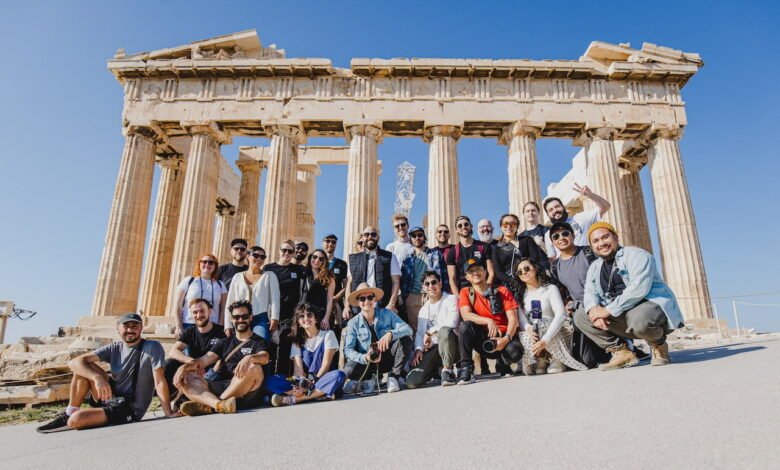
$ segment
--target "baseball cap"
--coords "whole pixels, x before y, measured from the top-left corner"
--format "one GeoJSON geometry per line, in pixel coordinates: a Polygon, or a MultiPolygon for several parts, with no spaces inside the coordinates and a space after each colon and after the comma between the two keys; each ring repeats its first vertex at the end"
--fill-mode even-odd
{"type": "Polygon", "coordinates": [[[566,222],[556,222],[550,227],[549,231],[550,235],[559,230],[567,230],[574,235],[574,230],[570,224],[566,222]]]}
{"type": "Polygon", "coordinates": [[[323,237],[323,240],[330,239],[338,240],[338,237],[333,233],[329,233],[323,237]]]}
{"type": "Polygon", "coordinates": [[[133,321],[141,323],[143,323],[142,317],[136,313],[127,313],[121,316],[120,316],[118,320],[117,319],[117,324],[123,324],[127,322],[133,321]]]}
{"type": "Polygon", "coordinates": [[[484,268],[485,266],[484,262],[481,259],[477,258],[468,258],[463,264],[463,272],[467,272],[471,269],[476,267],[480,267],[484,268]]]}
{"type": "Polygon", "coordinates": [[[416,227],[411,228],[408,233],[410,234],[418,232],[422,232],[425,233],[424,229],[423,228],[419,226],[414,226],[416,227]]]}

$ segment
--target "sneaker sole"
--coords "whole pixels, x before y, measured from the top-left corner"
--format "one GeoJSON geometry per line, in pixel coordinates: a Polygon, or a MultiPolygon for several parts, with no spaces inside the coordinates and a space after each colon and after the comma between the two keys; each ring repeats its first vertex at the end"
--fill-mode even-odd
{"type": "Polygon", "coordinates": [[[36,432],[44,434],[56,432],[71,429],[66,425],[60,427],[48,429],[44,430],[36,429],[36,432]]]}
{"type": "Polygon", "coordinates": [[[661,362],[653,362],[651,361],[650,365],[653,366],[663,366],[668,365],[672,362],[669,360],[665,360],[661,362]]]}
{"type": "Polygon", "coordinates": [[[443,381],[441,384],[442,387],[452,386],[457,384],[457,382],[453,381],[443,381]]]}
{"type": "Polygon", "coordinates": [[[609,364],[602,364],[598,366],[599,370],[605,371],[614,370],[618,370],[624,368],[628,368],[638,364],[641,361],[637,358],[636,358],[618,367],[606,367],[609,364]]]}

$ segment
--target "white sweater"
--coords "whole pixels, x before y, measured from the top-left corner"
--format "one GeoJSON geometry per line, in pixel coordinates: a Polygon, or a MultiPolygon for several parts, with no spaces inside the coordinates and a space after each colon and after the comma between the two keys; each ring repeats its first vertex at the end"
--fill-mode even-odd
{"type": "MultiPolygon", "coordinates": [[[[549,345],[551,341],[560,330],[567,316],[566,310],[558,289],[555,285],[549,284],[532,291],[526,291],[524,295],[523,304],[526,315],[530,315],[532,300],[540,300],[542,309],[542,316],[551,320],[550,326],[542,339],[549,345]]],[[[523,329],[528,322],[525,317],[525,315],[521,315],[521,326],[523,329]]]]}
{"type": "Polygon", "coordinates": [[[248,286],[244,277],[245,272],[237,273],[232,279],[228,294],[224,316],[224,328],[233,328],[229,311],[229,307],[233,302],[241,300],[251,300],[253,314],[258,314],[267,312],[269,316],[269,320],[279,320],[280,312],[280,296],[278,278],[273,272],[268,271],[263,273],[258,281],[252,286],[250,295],[250,287],[248,286]]]}
{"type": "Polygon", "coordinates": [[[438,344],[437,333],[441,327],[448,327],[456,331],[456,333],[461,319],[457,304],[458,297],[442,291],[442,296],[437,303],[431,304],[430,300],[426,301],[419,311],[418,324],[416,331],[415,345],[415,349],[423,350],[424,335],[426,331],[432,335],[433,344],[438,344]]]}

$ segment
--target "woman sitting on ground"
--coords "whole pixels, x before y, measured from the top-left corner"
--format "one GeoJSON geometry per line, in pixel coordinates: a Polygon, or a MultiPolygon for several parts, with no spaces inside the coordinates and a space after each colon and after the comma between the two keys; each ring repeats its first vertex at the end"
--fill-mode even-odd
{"type": "MultiPolygon", "coordinates": [[[[252,311],[257,313],[253,315],[251,326],[252,331],[267,341],[271,339],[269,320],[279,321],[280,309],[280,296],[278,279],[274,273],[263,269],[266,258],[266,252],[262,247],[254,246],[249,249],[250,266],[248,270],[234,275],[231,281],[227,299],[227,306],[239,300],[246,300],[252,304],[252,311]]],[[[230,314],[226,308],[225,313],[225,333],[229,336],[234,332],[230,314]]]]}
{"type": "Polygon", "coordinates": [[[334,358],[339,348],[339,344],[332,330],[319,330],[315,306],[305,303],[301,303],[295,309],[294,320],[290,335],[293,342],[291,353],[291,357],[294,361],[294,377],[292,381],[280,375],[275,375],[269,378],[264,385],[268,390],[274,393],[271,400],[273,406],[282,406],[293,405],[307,401],[326,398],[333,399],[340,395],[346,379],[345,373],[339,370],[330,370],[335,365],[334,358]],[[293,383],[298,378],[307,378],[311,385],[305,388],[293,383]]]}
{"type": "Polygon", "coordinates": [[[317,308],[318,317],[321,319],[320,328],[324,330],[330,329],[331,321],[331,315],[336,284],[335,279],[333,275],[328,268],[328,256],[323,249],[316,249],[308,256],[308,265],[307,276],[304,282],[304,296],[303,301],[317,308]]]}
{"type": "Polygon", "coordinates": [[[517,267],[517,276],[519,280],[519,293],[526,315],[519,314],[522,330],[520,337],[524,350],[522,365],[525,375],[563,372],[568,367],[578,370],[587,370],[586,366],[575,360],[571,355],[572,334],[573,328],[566,311],[558,288],[539,265],[529,258],[522,258],[517,267]],[[538,334],[526,328],[530,318],[532,326],[535,322],[538,326],[538,334]],[[533,311],[535,306],[541,310],[541,318],[533,320],[533,311]]]}
{"type": "Polygon", "coordinates": [[[176,319],[176,329],[175,333],[177,337],[187,328],[196,324],[189,310],[189,304],[194,299],[207,299],[213,307],[210,317],[211,323],[220,324],[219,317],[225,309],[226,301],[228,292],[223,282],[216,278],[218,263],[217,257],[212,254],[204,253],[196,260],[192,276],[185,277],[178,285],[174,294],[175,300],[173,304],[176,310],[168,315],[176,319]]]}

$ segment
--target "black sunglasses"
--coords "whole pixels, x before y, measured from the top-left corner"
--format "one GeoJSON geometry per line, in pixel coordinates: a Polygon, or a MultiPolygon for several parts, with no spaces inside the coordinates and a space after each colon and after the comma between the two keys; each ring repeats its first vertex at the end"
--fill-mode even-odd
{"type": "Polygon", "coordinates": [[[526,267],[518,268],[518,273],[528,274],[533,268],[529,266],[524,266],[526,267]]]}
{"type": "Polygon", "coordinates": [[[434,280],[436,279],[429,281],[425,281],[423,284],[424,287],[434,286],[438,284],[438,280],[434,280]]]}
{"type": "Polygon", "coordinates": [[[252,315],[248,313],[246,314],[231,315],[231,317],[234,321],[241,320],[249,320],[252,315]]]}
{"type": "Polygon", "coordinates": [[[310,258],[313,260],[325,261],[325,258],[321,256],[315,255],[314,255],[310,258]]]}
{"type": "Polygon", "coordinates": [[[393,226],[396,229],[400,228],[407,227],[408,224],[406,223],[400,223],[393,226]]]}
{"type": "Polygon", "coordinates": [[[266,258],[266,255],[258,252],[251,252],[249,256],[263,260],[267,259],[266,258]]]}
{"type": "Polygon", "coordinates": [[[232,250],[237,251],[246,251],[247,249],[247,248],[240,246],[236,246],[232,248],[234,249],[232,250]]]}
{"type": "Polygon", "coordinates": [[[359,302],[372,301],[375,299],[375,295],[373,294],[368,294],[370,295],[356,297],[359,302]]]}
{"type": "Polygon", "coordinates": [[[569,237],[571,234],[571,232],[567,230],[562,230],[564,231],[556,232],[555,234],[551,235],[551,240],[555,241],[562,237],[569,237]]]}
{"type": "Polygon", "coordinates": [[[295,250],[293,249],[286,248],[282,248],[279,250],[283,253],[294,253],[295,250]]]}
{"type": "Polygon", "coordinates": [[[410,235],[410,238],[425,238],[425,234],[420,232],[416,232],[416,233],[410,235]]]}
{"type": "Polygon", "coordinates": [[[216,265],[216,262],[213,260],[200,260],[200,262],[201,264],[216,265]]]}
{"type": "Polygon", "coordinates": [[[376,238],[378,237],[378,233],[376,232],[367,232],[363,234],[364,237],[371,238],[376,238]]]}

